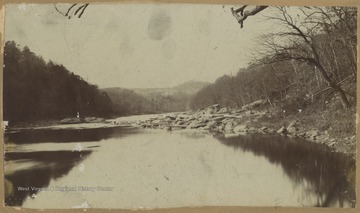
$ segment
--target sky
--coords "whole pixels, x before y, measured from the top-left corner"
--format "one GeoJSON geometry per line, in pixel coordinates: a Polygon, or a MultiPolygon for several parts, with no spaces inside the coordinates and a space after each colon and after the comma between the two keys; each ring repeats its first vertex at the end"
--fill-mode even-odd
{"type": "MultiPolygon", "coordinates": [[[[244,23],[244,28],[240,29],[239,25],[231,13],[230,8],[236,5],[166,4],[133,4],[117,3],[97,4],[93,3],[89,5],[81,18],[74,17],[69,19],[57,12],[53,4],[12,4],[6,5],[5,22],[5,41],[13,40],[22,47],[27,46],[35,53],[43,57],[46,61],[50,60],[58,64],[62,64],[70,70],[87,81],[100,87],[149,88],[172,87],[187,81],[194,80],[213,82],[219,77],[226,74],[235,75],[240,68],[245,68],[252,59],[252,51],[257,48],[256,39],[260,34],[268,32],[274,29],[274,23],[265,20],[263,15],[272,11],[266,9],[260,14],[248,18],[244,23]]],[[[65,12],[69,4],[55,4],[59,10],[65,12]]]]}

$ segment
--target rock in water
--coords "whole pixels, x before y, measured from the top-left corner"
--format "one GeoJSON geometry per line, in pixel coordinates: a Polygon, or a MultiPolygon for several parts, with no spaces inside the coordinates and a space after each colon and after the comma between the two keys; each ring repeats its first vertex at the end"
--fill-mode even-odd
{"type": "Polygon", "coordinates": [[[314,130],[306,132],[306,136],[311,139],[314,140],[316,140],[317,136],[319,136],[319,132],[317,131],[314,130]]]}
{"type": "Polygon", "coordinates": [[[281,134],[286,134],[287,131],[285,127],[281,127],[280,129],[276,131],[276,133],[281,134]]]}
{"type": "Polygon", "coordinates": [[[297,131],[298,130],[294,127],[289,127],[288,129],[287,127],[287,132],[292,135],[296,135],[297,131]]]}

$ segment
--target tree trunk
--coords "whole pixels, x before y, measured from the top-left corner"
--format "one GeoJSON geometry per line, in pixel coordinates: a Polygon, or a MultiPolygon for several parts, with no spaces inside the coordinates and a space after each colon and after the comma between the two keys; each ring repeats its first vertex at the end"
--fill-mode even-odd
{"type": "Polygon", "coordinates": [[[344,90],[337,84],[331,80],[331,79],[328,75],[324,68],[318,61],[314,60],[312,61],[311,61],[318,69],[323,77],[329,84],[330,87],[332,88],[339,94],[342,101],[344,107],[346,108],[350,108],[350,103],[348,100],[344,90]]]}
{"type": "Polygon", "coordinates": [[[345,108],[350,108],[350,106],[351,106],[349,101],[348,100],[344,90],[339,86],[338,85],[334,85],[336,86],[331,88],[335,88],[333,89],[338,92],[345,108]]]}

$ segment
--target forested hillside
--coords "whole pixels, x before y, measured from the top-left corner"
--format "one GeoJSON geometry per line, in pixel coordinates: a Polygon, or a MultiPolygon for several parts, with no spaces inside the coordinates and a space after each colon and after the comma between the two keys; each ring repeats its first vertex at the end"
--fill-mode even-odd
{"type": "Polygon", "coordinates": [[[111,100],[106,93],[100,91],[96,85],[89,84],[80,77],[71,72],[64,67],[53,62],[45,62],[42,57],[38,56],[27,47],[20,49],[14,41],[9,41],[5,43],[4,52],[4,59],[3,88],[4,119],[10,122],[49,119],[60,119],[66,117],[75,117],[78,111],[81,116],[100,116],[104,117],[109,116],[113,113],[111,100]]]}
{"type": "Polygon", "coordinates": [[[177,86],[168,88],[147,88],[135,89],[113,88],[106,88],[102,90],[108,94],[113,103],[115,113],[119,115],[142,114],[148,114],[168,112],[176,112],[189,110],[189,104],[192,97],[194,95],[201,89],[210,83],[196,81],[189,81],[177,86]]]}
{"type": "Polygon", "coordinates": [[[300,8],[299,12],[304,17],[302,22],[298,20],[289,13],[285,7],[278,7],[278,16],[269,18],[286,27],[285,31],[263,35],[258,41],[263,46],[255,53],[260,57],[245,69],[240,69],[235,76],[224,76],[202,90],[193,98],[191,105],[192,109],[202,108],[214,104],[229,107],[239,107],[260,99],[267,100],[270,105],[279,107],[288,113],[303,110],[311,105],[321,110],[335,97],[339,97],[339,102],[346,108],[354,107],[356,98],[356,35],[357,29],[356,22],[357,13],[356,8],[337,7],[321,8],[300,8]]]}

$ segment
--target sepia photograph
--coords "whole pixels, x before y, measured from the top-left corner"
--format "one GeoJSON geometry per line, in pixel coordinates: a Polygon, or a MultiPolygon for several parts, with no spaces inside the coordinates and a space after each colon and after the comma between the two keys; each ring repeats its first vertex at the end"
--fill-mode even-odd
{"type": "Polygon", "coordinates": [[[356,208],[356,125],[357,73],[357,6],[300,6],[203,3],[130,2],[86,3],[4,3],[2,112],[4,176],[3,206],[36,209],[127,209],[131,210],[188,207],[279,207],[356,208]]]}

